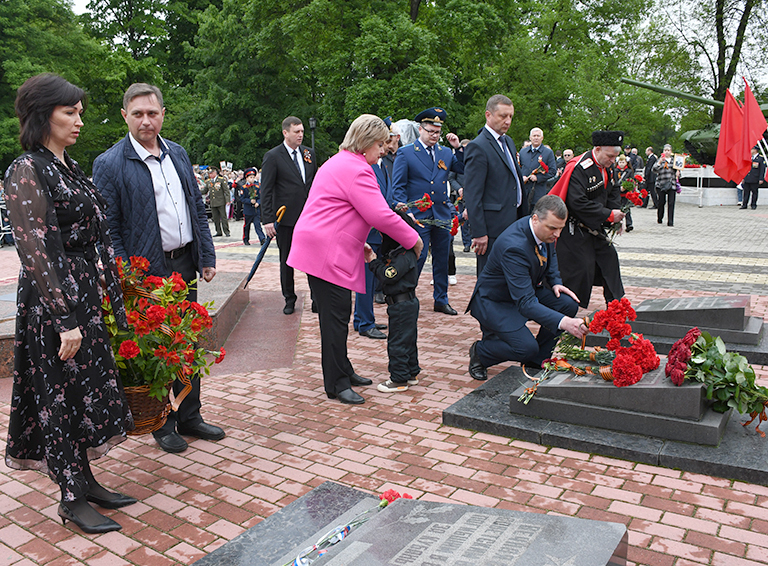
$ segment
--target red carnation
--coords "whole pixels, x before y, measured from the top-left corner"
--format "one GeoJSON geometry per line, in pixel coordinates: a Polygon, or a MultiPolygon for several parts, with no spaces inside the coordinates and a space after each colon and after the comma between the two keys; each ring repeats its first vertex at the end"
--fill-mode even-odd
{"type": "Polygon", "coordinates": [[[452,224],[450,231],[450,236],[454,236],[458,233],[459,222],[457,217],[453,217],[452,224]]]}
{"type": "Polygon", "coordinates": [[[619,353],[613,362],[612,366],[613,382],[615,386],[620,387],[629,386],[639,382],[643,374],[641,367],[637,365],[631,354],[625,351],[619,353]]]}
{"type": "Polygon", "coordinates": [[[218,354],[216,358],[215,363],[221,363],[224,359],[226,355],[226,350],[222,347],[219,354],[218,354]]]}
{"type": "Polygon", "coordinates": [[[153,330],[158,328],[165,321],[166,315],[166,309],[160,305],[153,305],[148,308],[146,314],[147,320],[148,318],[149,325],[153,330]]]}
{"type": "Polygon", "coordinates": [[[118,351],[118,355],[126,359],[132,359],[140,354],[140,348],[134,341],[130,340],[125,340],[120,346],[118,351]]]}

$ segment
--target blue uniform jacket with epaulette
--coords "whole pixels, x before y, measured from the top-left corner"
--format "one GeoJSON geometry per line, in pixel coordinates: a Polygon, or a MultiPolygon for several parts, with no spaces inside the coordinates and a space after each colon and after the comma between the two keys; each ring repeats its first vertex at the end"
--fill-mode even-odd
{"type": "Polygon", "coordinates": [[[459,174],[464,172],[463,147],[454,154],[450,148],[436,144],[434,161],[419,140],[398,150],[394,163],[392,184],[395,203],[413,202],[428,194],[433,202],[433,206],[429,210],[421,211],[414,207],[410,210],[417,219],[428,218],[450,221],[456,214],[456,210],[449,197],[448,173],[452,171],[459,174]]]}

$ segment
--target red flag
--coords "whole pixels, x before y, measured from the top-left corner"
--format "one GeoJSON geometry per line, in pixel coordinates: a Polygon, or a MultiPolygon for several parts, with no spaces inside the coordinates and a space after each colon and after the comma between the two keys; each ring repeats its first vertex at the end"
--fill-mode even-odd
{"type": "Polygon", "coordinates": [[[745,173],[739,170],[739,166],[734,162],[733,155],[738,148],[743,132],[743,112],[738,102],[727,89],[723,111],[716,160],[714,168],[715,174],[727,181],[741,182],[745,173]]]}
{"type": "Polygon", "coordinates": [[[743,108],[743,131],[740,145],[739,156],[746,168],[745,175],[751,166],[752,159],[751,150],[762,137],[764,132],[768,129],[768,125],[762,112],[754,97],[748,84],[744,78],[745,84],[745,100],[743,108]]]}

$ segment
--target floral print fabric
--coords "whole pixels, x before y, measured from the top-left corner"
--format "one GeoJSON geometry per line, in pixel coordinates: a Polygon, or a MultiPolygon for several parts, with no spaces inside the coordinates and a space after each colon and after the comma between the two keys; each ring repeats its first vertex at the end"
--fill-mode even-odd
{"type": "Polygon", "coordinates": [[[14,379],[5,463],[11,468],[47,471],[61,487],[63,500],[70,501],[85,495],[89,487],[82,469],[86,461],[105,454],[111,446],[125,440],[125,431],[133,428],[133,422],[112,355],[108,333],[102,319],[100,275],[104,274],[108,294],[115,310],[118,324],[125,326],[125,314],[104,212],[104,200],[76,164],[65,155],[66,166],[44,147],[24,154],[12,163],[5,175],[6,204],[21,265],[18,288],[15,343],[14,379]],[[60,332],[80,328],[83,338],[78,354],[66,361],[59,360],[60,332]],[[97,264],[99,258],[105,269],[101,273],[97,264]]]}

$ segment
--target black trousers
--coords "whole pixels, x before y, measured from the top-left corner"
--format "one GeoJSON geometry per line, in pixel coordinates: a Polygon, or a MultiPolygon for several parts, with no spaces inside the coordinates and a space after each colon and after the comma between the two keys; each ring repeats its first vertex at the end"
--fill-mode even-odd
{"type": "Polygon", "coordinates": [[[658,191],[657,219],[659,224],[663,222],[665,205],[666,203],[668,208],[667,221],[669,226],[673,226],[674,222],[674,212],[676,195],[676,191],[673,189],[669,191],[658,191]]]}
{"type": "Polygon", "coordinates": [[[759,181],[754,183],[750,182],[742,182],[743,190],[742,208],[747,208],[749,202],[751,208],[756,208],[759,191],[759,181]],[[750,202],[751,197],[751,204],[750,202]]]}
{"type": "MultiPolygon", "coordinates": [[[[516,361],[526,363],[540,367],[544,360],[550,358],[558,338],[562,331],[541,326],[538,334],[535,338],[525,324],[516,330],[505,332],[489,330],[481,325],[483,339],[476,345],[476,351],[483,366],[488,367],[508,361],[516,361]]],[[[535,291],[536,296],[541,304],[570,317],[575,316],[578,310],[578,304],[569,296],[563,293],[557,298],[552,290],[544,288],[540,288],[535,291]]]]}
{"type": "Polygon", "coordinates": [[[419,312],[419,301],[417,297],[409,300],[389,305],[387,309],[389,325],[387,347],[389,361],[388,367],[391,381],[399,383],[404,383],[418,375],[421,370],[418,361],[417,336],[417,324],[419,312]]]}
{"type": "Polygon", "coordinates": [[[351,291],[322,279],[308,275],[309,284],[318,313],[321,341],[321,361],[325,390],[327,394],[335,395],[344,390],[351,388],[350,377],[355,373],[347,354],[347,343],[349,322],[352,311],[352,300],[351,291]]]}
{"type": "Polygon", "coordinates": [[[280,268],[280,279],[282,292],[286,305],[295,305],[297,298],[294,285],[294,269],[287,264],[287,260],[290,252],[294,226],[288,226],[278,225],[276,240],[279,248],[280,268]]]}
{"type": "MultiPolygon", "coordinates": [[[[177,412],[171,411],[168,416],[166,423],[158,430],[153,433],[156,437],[165,436],[175,431],[178,422],[185,427],[193,427],[204,421],[200,414],[201,404],[200,396],[201,392],[201,381],[199,375],[191,380],[192,389],[181,403],[177,412]]],[[[191,245],[188,250],[180,256],[174,259],[166,259],[167,275],[177,271],[188,284],[198,277],[194,262],[191,245]]],[[[197,302],[197,282],[194,286],[190,286],[187,300],[197,302]]],[[[174,395],[179,395],[185,386],[175,379],[172,387],[174,395]]]]}

